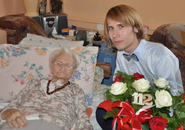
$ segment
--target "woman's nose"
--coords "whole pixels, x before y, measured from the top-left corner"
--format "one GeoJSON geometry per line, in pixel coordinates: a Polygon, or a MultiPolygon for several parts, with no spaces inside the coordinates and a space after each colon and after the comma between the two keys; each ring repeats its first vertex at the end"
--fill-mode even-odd
{"type": "Polygon", "coordinates": [[[63,64],[61,64],[60,67],[61,70],[65,70],[65,65],[63,64]]]}

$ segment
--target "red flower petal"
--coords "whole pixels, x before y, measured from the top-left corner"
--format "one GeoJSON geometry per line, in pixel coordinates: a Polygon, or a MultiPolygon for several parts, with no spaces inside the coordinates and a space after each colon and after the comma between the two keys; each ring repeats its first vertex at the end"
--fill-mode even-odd
{"type": "Polygon", "coordinates": [[[149,122],[150,128],[153,130],[164,130],[166,128],[167,124],[167,119],[164,118],[160,116],[154,116],[149,122]]]}
{"type": "Polygon", "coordinates": [[[183,127],[183,126],[180,127],[175,130],[184,130],[183,127]]]}
{"type": "Polygon", "coordinates": [[[138,80],[145,77],[143,76],[145,75],[142,75],[138,73],[134,73],[133,76],[134,76],[133,80],[138,80]]]}
{"type": "Polygon", "coordinates": [[[116,76],[114,80],[114,84],[116,82],[123,82],[124,80],[125,79],[121,76],[116,76]]]}

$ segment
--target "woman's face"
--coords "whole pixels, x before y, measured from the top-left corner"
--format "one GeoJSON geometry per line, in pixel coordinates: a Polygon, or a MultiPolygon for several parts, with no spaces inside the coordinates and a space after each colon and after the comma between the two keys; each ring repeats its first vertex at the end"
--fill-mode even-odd
{"type": "Polygon", "coordinates": [[[66,53],[65,53],[58,55],[55,59],[53,63],[52,61],[51,68],[51,73],[53,74],[52,81],[53,82],[57,82],[55,81],[59,80],[63,83],[65,83],[72,77],[75,72],[74,65],[74,61],[72,57],[68,54],[66,53]]]}
{"type": "Polygon", "coordinates": [[[117,49],[122,51],[123,50],[129,53],[131,53],[136,49],[139,44],[139,42],[137,38],[136,33],[138,32],[137,28],[134,27],[134,28],[129,25],[130,26],[125,26],[125,25],[117,21],[113,20],[109,18],[107,20],[108,29],[108,33],[110,38],[117,49]]]}

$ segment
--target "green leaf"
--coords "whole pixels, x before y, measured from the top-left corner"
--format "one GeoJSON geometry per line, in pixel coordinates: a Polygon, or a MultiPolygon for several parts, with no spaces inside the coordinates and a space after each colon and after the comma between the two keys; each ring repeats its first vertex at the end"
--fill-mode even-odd
{"type": "Polygon", "coordinates": [[[29,64],[26,60],[26,64],[25,62],[24,66],[28,66],[29,64]]]}
{"type": "Polygon", "coordinates": [[[123,101],[124,94],[123,96],[123,94],[119,95],[113,95],[112,92],[111,94],[109,89],[108,91],[107,89],[106,94],[107,99],[109,99],[114,102],[117,101],[123,101]]]}
{"type": "Polygon", "coordinates": [[[150,128],[149,123],[142,123],[141,127],[142,125],[142,130],[150,130],[150,128]]]}
{"type": "Polygon", "coordinates": [[[135,111],[136,112],[143,107],[142,105],[132,104],[134,103],[131,104],[135,111]]]}
{"type": "Polygon", "coordinates": [[[30,70],[33,70],[35,68],[35,64],[32,64],[30,68],[30,70]]]}
{"type": "Polygon", "coordinates": [[[38,69],[43,70],[43,66],[39,66],[38,69]]]}
{"type": "Polygon", "coordinates": [[[185,105],[184,105],[182,106],[181,107],[181,108],[175,110],[175,113],[179,119],[184,118],[185,118],[185,105]]]}
{"type": "Polygon", "coordinates": [[[115,117],[117,112],[120,110],[117,108],[113,108],[113,109],[107,112],[106,113],[103,118],[106,120],[106,119],[115,117]]]}
{"type": "Polygon", "coordinates": [[[172,96],[173,101],[172,102],[172,107],[174,110],[177,109],[178,105],[179,105],[180,97],[178,96],[172,96]]]}
{"type": "MultiPolygon", "coordinates": [[[[156,90],[164,90],[168,91],[171,95],[172,99],[172,106],[171,106],[174,111],[172,118],[169,113],[170,113],[170,107],[155,108],[157,107],[155,106],[151,108],[153,113],[152,116],[161,116],[166,119],[168,120],[167,129],[170,130],[174,130],[182,125],[185,127],[185,104],[182,96],[173,96],[168,88],[162,89],[155,86],[155,83],[154,86],[150,87],[147,92],[142,93],[144,94],[148,94],[152,95],[153,98],[152,99],[153,103],[155,103],[155,94],[156,90]]],[[[117,71],[116,76],[121,76],[125,79],[122,82],[127,84],[127,90],[124,94],[118,95],[114,95],[109,91],[111,90],[107,90],[105,94],[108,100],[109,99],[113,101],[113,102],[118,101],[124,101],[122,102],[128,101],[134,109],[136,113],[142,106],[143,105],[132,104],[134,103],[132,103],[134,99],[132,95],[136,91],[132,84],[134,82],[133,77],[135,76],[131,75],[128,75],[120,71],[117,71]]],[[[107,112],[104,118],[109,119],[107,118],[113,117],[118,113],[114,110],[111,111],[107,112]]],[[[143,123],[142,125],[142,129],[145,130],[149,130],[150,128],[149,123],[143,123]]],[[[119,108],[117,108],[117,112],[119,110],[119,108]]]]}

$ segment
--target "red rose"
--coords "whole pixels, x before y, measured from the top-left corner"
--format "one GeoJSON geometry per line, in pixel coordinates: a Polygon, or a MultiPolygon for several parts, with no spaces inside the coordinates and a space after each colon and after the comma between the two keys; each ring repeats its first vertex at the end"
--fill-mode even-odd
{"type": "Polygon", "coordinates": [[[133,80],[138,80],[145,77],[143,76],[145,75],[142,75],[138,73],[134,73],[133,75],[133,77],[134,75],[133,80]]]}
{"type": "Polygon", "coordinates": [[[164,130],[166,128],[167,124],[167,119],[164,118],[160,116],[154,116],[149,122],[150,128],[153,130],[164,130]]]}
{"type": "Polygon", "coordinates": [[[124,80],[125,79],[121,76],[116,76],[114,80],[114,84],[116,82],[123,82],[124,80]]]}

